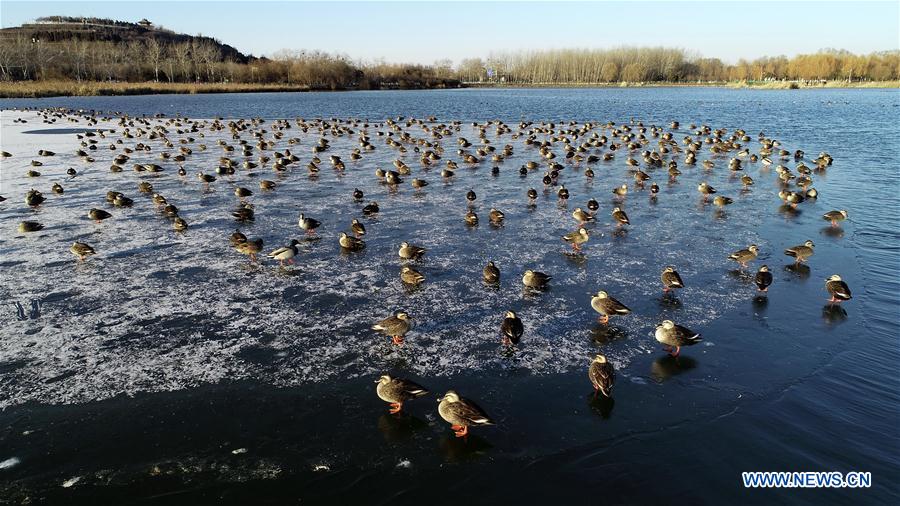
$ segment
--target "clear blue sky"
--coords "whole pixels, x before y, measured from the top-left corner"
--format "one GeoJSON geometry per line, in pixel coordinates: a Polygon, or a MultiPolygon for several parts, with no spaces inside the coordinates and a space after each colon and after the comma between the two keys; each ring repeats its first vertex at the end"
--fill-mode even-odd
{"type": "Polygon", "coordinates": [[[280,49],[317,49],[345,54],[356,60],[384,59],[391,62],[431,63],[447,57],[457,63],[465,57],[486,57],[492,51],[570,47],[657,46],[679,47],[730,62],[762,56],[811,52],[830,47],[861,53],[900,48],[900,1],[868,2],[575,2],[571,3],[519,2],[279,2],[223,1],[152,2],[120,0],[113,2],[59,1],[0,1],[0,25],[15,26],[44,15],[96,16],[136,22],[144,17],[173,31],[212,36],[248,54],[269,55],[280,49]]]}

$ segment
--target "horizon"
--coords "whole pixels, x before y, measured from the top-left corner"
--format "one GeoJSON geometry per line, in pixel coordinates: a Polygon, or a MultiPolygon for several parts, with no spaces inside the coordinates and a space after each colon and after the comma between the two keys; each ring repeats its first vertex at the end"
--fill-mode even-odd
{"type": "Polygon", "coordinates": [[[159,26],[176,32],[213,37],[247,55],[271,57],[280,50],[320,50],[349,57],[352,61],[427,64],[449,59],[456,65],[466,58],[484,58],[497,53],[562,49],[605,49],[624,46],[678,48],[703,57],[718,58],[728,64],[765,57],[814,53],[830,48],[862,54],[900,49],[900,3],[888,1],[850,2],[732,2],[727,9],[701,7],[715,5],[709,2],[525,2],[267,2],[228,1],[215,4],[219,11],[214,24],[203,15],[211,2],[197,0],[189,2],[100,1],[90,2],[43,2],[3,1],[2,28],[15,27],[45,16],[84,16],[135,22],[144,17],[159,26]],[[311,17],[318,21],[298,28],[289,22],[267,27],[271,6],[278,6],[278,20],[311,17]],[[567,35],[543,41],[538,34],[549,32],[541,27],[522,31],[521,27],[539,24],[566,27],[567,35]],[[421,19],[437,19],[457,32],[451,45],[447,36],[435,36],[433,23],[421,23],[421,19]],[[652,18],[639,18],[640,36],[629,35],[635,24],[604,22],[611,16],[630,20],[652,10],[652,18]],[[691,11],[691,29],[669,30],[670,24],[687,10],[691,11]],[[485,25],[493,31],[491,37],[484,37],[485,25]],[[341,27],[336,37],[333,26],[341,27]]]}

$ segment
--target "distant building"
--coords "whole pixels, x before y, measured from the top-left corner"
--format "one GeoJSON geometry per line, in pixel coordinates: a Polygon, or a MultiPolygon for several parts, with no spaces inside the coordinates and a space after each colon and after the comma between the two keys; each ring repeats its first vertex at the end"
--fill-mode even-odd
{"type": "Polygon", "coordinates": [[[150,28],[153,26],[152,22],[151,22],[145,18],[142,18],[137,24],[145,28],[150,28]]]}

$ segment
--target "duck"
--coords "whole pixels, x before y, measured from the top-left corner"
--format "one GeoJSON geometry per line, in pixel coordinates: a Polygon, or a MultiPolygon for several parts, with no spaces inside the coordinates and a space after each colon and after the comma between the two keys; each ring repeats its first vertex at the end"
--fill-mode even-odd
{"type": "Polygon", "coordinates": [[[362,211],[364,215],[370,215],[378,213],[380,210],[378,203],[373,201],[363,207],[362,211]]]}
{"type": "Polygon", "coordinates": [[[386,318],[374,324],[371,328],[384,334],[391,337],[394,345],[403,345],[405,335],[410,329],[410,318],[408,314],[402,311],[398,311],[393,315],[386,318]]]}
{"type": "Polygon", "coordinates": [[[563,240],[571,244],[574,251],[580,251],[580,245],[586,243],[589,239],[588,233],[584,227],[580,227],[577,231],[566,234],[562,236],[563,240]]]}
{"type": "Polygon", "coordinates": [[[361,190],[357,188],[356,187],[353,191],[352,196],[354,200],[362,200],[364,197],[364,192],[361,190]]]}
{"type": "Polygon", "coordinates": [[[426,249],[418,246],[412,245],[405,241],[401,243],[400,248],[398,253],[401,258],[406,259],[419,260],[426,253],[426,249]]]}
{"type": "Polygon", "coordinates": [[[249,240],[238,243],[234,246],[238,252],[249,256],[251,262],[256,262],[256,256],[263,248],[263,238],[259,238],[253,241],[249,240]]]}
{"type": "Polygon", "coordinates": [[[217,178],[214,176],[200,172],[198,172],[197,176],[199,181],[200,181],[207,185],[210,183],[215,182],[217,178]]]}
{"type": "Polygon", "coordinates": [[[627,184],[622,184],[622,185],[613,189],[612,192],[615,195],[619,197],[624,197],[627,195],[628,189],[627,184]]]}
{"type": "Polygon", "coordinates": [[[493,420],[487,415],[485,411],[472,401],[461,397],[455,391],[450,390],[439,400],[438,413],[446,421],[451,424],[451,428],[454,432],[456,437],[467,437],[469,426],[486,426],[494,424],[493,420]]]}
{"type": "Polygon", "coordinates": [[[608,295],[606,291],[601,290],[591,299],[591,305],[594,310],[601,314],[599,321],[604,324],[608,323],[610,316],[623,316],[631,313],[631,310],[626,306],[614,298],[608,295]]]}
{"type": "Polygon", "coordinates": [[[254,210],[252,206],[248,205],[240,205],[236,210],[231,213],[236,220],[241,222],[252,221],[254,220],[254,210]]]}
{"type": "Polygon", "coordinates": [[[744,174],[741,178],[741,182],[744,187],[748,187],[753,185],[754,181],[750,175],[744,174]]]}
{"type": "Polygon", "coordinates": [[[600,393],[606,397],[611,399],[611,393],[616,379],[614,368],[611,362],[609,362],[605,356],[601,354],[597,354],[592,361],[589,367],[588,376],[595,390],[595,394],[600,393]]]}
{"type": "Polygon", "coordinates": [[[347,235],[346,233],[341,233],[339,239],[339,243],[341,247],[345,250],[350,251],[359,251],[365,248],[365,242],[361,239],[347,235]]]}
{"type": "Polygon", "coordinates": [[[785,202],[789,204],[792,208],[796,208],[798,204],[803,202],[805,200],[804,196],[799,193],[795,192],[787,192],[786,199],[785,197],[785,202]]]}
{"type": "Polygon", "coordinates": [[[364,226],[358,219],[354,218],[351,222],[351,230],[358,238],[366,234],[366,230],[364,226]]]}
{"type": "Polygon", "coordinates": [[[247,188],[243,187],[236,187],[234,191],[235,196],[242,198],[248,197],[253,195],[252,191],[247,188]]]}
{"type": "Polygon", "coordinates": [[[117,207],[131,207],[134,203],[132,199],[120,193],[116,195],[112,202],[113,205],[117,207]]]}
{"type": "Polygon", "coordinates": [[[493,284],[498,283],[500,279],[500,271],[493,261],[489,261],[483,269],[483,279],[486,283],[493,284]]]}
{"type": "Polygon", "coordinates": [[[45,201],[46,199],[40,191],[32,189],[26,193],[25,200],[26,204],[32,207],[36,207],[45,201]]]}
{"type": "Polygon", "coordinates": [[[589,199],[586,205],[587,205],[588,210],[592,213],[596,212],[599,208],[599,203],[596,199],[592,198],[590,199],[589,199]]]}
{"type": "Polygon", "coordinates": [[[103,220],[110,218],[112,215],[107,211],[95,208],[92,208],[88,213],[88,217],[93,220],[97,223],[99,223],[103,220]]]}
{"type": "Polygon", "coordinates": [[[728,258],[735,261],[739,263],[741,267],[747,267],[747,262],[754,260],[758,256],[759,250],[755,244],[751,244],[751,245],[744,249],[739,250],[732,253],[728,258]]]}
{"type": "Polygon", "coordinates": [[[704,195],[704,200],[710,195],[716,193],[716,189],[711,186],[705,182],[701,182],[697,188],[698,192],[704,195]]]}
{"type": "Polygon", "coordinates": [[[663,284],[663,291],[667,293],[671,290],[685,288],[682,279],[679,274],[674,268],[673,266],[666,266],[661,275],[661,280],[663,284]]]}
{"type": "Polygon", "coordinates": [[[421,179],[417,178],[414,178],[411,182],[411,186],[416,189],[420,189],[423,188],[429,184],[426,180],[421,179]]]}
{"type": "Polygon", "coordinates": [[[768,265],[762,265],[757,272],[754,278],[754,282],[758,288],[759,291],[764,292],[768,292],[768,288],[773,282],[773,274],[769,270],[768,265]]]}
{"type": "Polygon", "coordinates": [[[466,200],[470,202],[474,202],[477,198],[475,191],[470,189],[466,194],[466,200]]]}
{"type": "Polygon", "coordinates": [[[153,191],[153,187],[151,183],[144,181],[140,183],[139,182],[138,188],[139,192],[144,193],[152,193],[153,191]]]}
{"type": "Polygon", "coordinates": [[[733,199],[728,197],[722,196],[716,196],[713,200],[713,204],[721,208],[722,208],[733,203],[733,199]]]}
{"type": "Polygon", "coordinates": [[[524,332],[524,327],[522,322],[515,312],[510,310],[506,312],[500,327],[500,331],[502,338],[503,344],[508,345],[517,345],[519,342],[524,332]]]}
{"type": "Polygon", "coordinates": [[[840,303],[852,299],[852,294],[847,284],[842,279],[840,275],[835,274],[826,279],[825,287],[831,296],[830,303],[840,303]]]}
{"type": "Polygon", "coordinates": [[[847,219],[848,217],[848,212],[845,210],[834,210],[826,212],[823,216],[823,220],[824,219],[831,222],[831,226],[834,227],[838,226],[838,223],[847,219]]]}
{"type": "Polygon", "coordinates": [[[393,378],[389,375],[382,375],[376,382],[376,393],[379,398],[390,404],[389,414],[398,414],[402,409],[403,403],[423,396],[430,392],[426,389],[418,384],[406,379],[397,378],[393,378]]]}
{"type": "Polygon", "coordinates": [[[582,208],[578,207],[573,211],[572,215],[575,220],[581,225],[582,225],[589,221],[593,221],[593,216],[583,210],[582,208]]]}
{"type": "Polygon", "coordinates": [[[247,237],[241,232],[236,230],[235,232],[230,235],[229,240],[232,246],[236,246],[241,243],[247,242],[247,237]]]}
{"type": "Polygon", "coordinates": [[[702,341],[701,335],[685,327],[676,324],[671,320],[665,320],[656,326],[655,335],[656,340],[665,346],[670,355],[677,357],[680,353],[680,348],[684,346],[690,346],[702,341]]]}
{"type": "Polygon", "coordinates": [[[420,284],[425,281],[425,276],[420,272],[408,266],[403,266],[401,269],[401,281],[409,285],[415,286],[420,284]]]}
{"type": "Polygon", "coordinates": [[[567,188],[563,185],[561,185],[559,189],[557,191],[558,198],[562,200],[567,200],[569,197],[569,192],[567,188]]]}
{"type": "Polygon", "coordinates": [[[312,218],[304,216],[302,213],[299,215],[298,224],[302,230],[306,231],[307,235],[315,234],[315,229],[321,225],[321,222],[312,218]]]}
{"type": "Polygon", "coordinates": [[[617,226],[620,226],[630,224],[629,218],[625,212],[618,207],[615,207],[611,214],[613,218],[617,223],[617,226]]]}
{"type": "Polygon", "coordinates": [[[490,211],[489,216],[490,222],[495,225],[502,225],[503,221],[504,221],[505,215],[502,211],[492,208],[490,211]]]}
{"type": "Polygon", "coordinates": [[[791,247],[784,250],[785,255],[787,255],[796,258],[796,263],[800,263],[805,261],[814,254],[814,243],[810,240],[806,240],[803,244],[791,247]]]}
{"type": "Polygon", "coordinates": [[[464,219],[466,224],[473,227],[477,225],[479,221],[477,214],[470,208],[466,213],[464,219]]]}
{"type": "Polygon", "coordinates": [[[536,189],[532,188],[529,188],[528,192],[527,190],[527,195],[529,199],[533,201],[533,200],[537,199],[538,195],[536,189]]]}
{"type": "Polygon", "coordinates": [[[54,193],[58,194],[62,194],[64,193],[64,189],[61,184],[57,183],[54,183],[51,189],[54,193]]]}
{"type": "Polygon", "coordinates": [[[23,233],[41,231],[44,227],[44,225],[36,221],[27,221],[27,220],[19,223],[17,228],[18,232],[23,233]]]}
{"type": "Polygon", "coordinates": [[[525,287],[537,289],[544,289],[552,278],[552,277],[542,272],[530,270],[526,270],[523,276],[522,280],[525,287]]]}
{"type": "Polygon", "coordinates": [[[276,183],[270,180],[260,180],[259,185],[260,189],[264,191],[270,191],[275,189],[276,187],[276,183]]]}
{"type": "Polygon", "coordinates": [[[79,261],[82,261],[89,256],[93,255],[96,253],[93,247],[85,243],[75,241],[70,248],[70,252],[71,252],[77,257],[79,261]]]}
{"type": "Polygon", "coordinates": [[[297,245],[301,243],[297,239],[293,239],[288,246],[278,248],[269,253],[267,256],[279,261],[280,265],[284,266],[285,261],[291,264],[295,263],[293,259],[298,253],[297,245]]]}
{"type": "Polygon", "coordinates": [[[183,218],[176,216],[173,221],[173,227],[176,232],[182,232],[188,229],[188,223],[183,218]]]}

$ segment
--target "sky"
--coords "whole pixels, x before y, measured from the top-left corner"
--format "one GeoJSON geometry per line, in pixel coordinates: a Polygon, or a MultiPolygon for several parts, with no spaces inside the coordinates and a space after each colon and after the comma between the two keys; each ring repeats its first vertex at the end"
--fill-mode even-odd
{"type": "Polygon", "coordinates": [[[371,2],[153,1],[0,1],[0,26],[17,26],[45,15],[92,16],[135,22],[143,18],[177,32],[212,36],[246,54],[266,57],[281,49],[314,49],[347,55],[357,62],[383,59],[388,62],[429,64],[441,59],[459,60],[472,57],[487,57],[491,52],[560,48],[606,48],[620,46],[663,46],[680,48],[733,63],[742,58],[809,53],[825,48],[845,49],[857,53],[900,49],[900,1],[758,2],[705,1],[497,2],[457,1],[371,2]]]}

